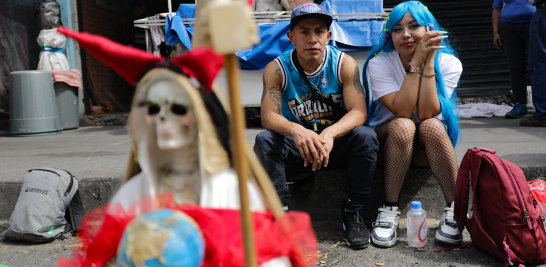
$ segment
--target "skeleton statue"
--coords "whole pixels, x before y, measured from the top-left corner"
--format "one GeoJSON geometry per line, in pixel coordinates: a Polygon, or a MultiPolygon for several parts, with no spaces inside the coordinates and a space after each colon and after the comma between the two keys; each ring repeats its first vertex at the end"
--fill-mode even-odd
{"type": "MultiPolygon", "coordinates": [[[[242,2],[242,0],[200,0],[195,10],[194,33],[192,37],[192,48],[203,47],[213,47],[212,32],[213,29],[210,24],[211,20],[214,16],[211,16],[211,7],[224,5],[233,2],[242,2]]],[[[239,36],[247,36],[241,38],[244,39],[249,38],[248,43],[257,44],[261,41],[258,34],[258,29],[253,19],[253,15],[250,8],[237,9],[240,13],[236,14],[244,17],[245,25],[238,25],[237,31],[239,36]],[[246,33],[241,35],[242,32],[246,33]]],[[[227,40],[221,40],[218,42],[229,46],[229,42],[224,42],[227,40]]],[[[231,34],[228,30],[223,29],[222,31],[226,33],[231,34]]],[[[229,23],[225,23],[225,25],[230,25],[229,23]]],[[[252,47],[246,47],[247,49],[252,47]]]]}
{"type": "MultiPolygon", "coordinates": [[[[229,139],[228,118],[220,91],[212,89],[214,78],[222,66],[222,57],[214,53],[210,48],[194,47],[191,52],[166,60],[138,49],[121,45],[99,36],[75,32],[61,27],[57,31],[77,40],[81,47],[115,71],[132,85],[136,85],[128,126],[132,146],[130,159],[125,181],[113,197],[105,211],[106,217],[121,218],[126,210],[136,217],[147,211],[135,209],[142,200],[168,193],[172,194],[175,205],[192,204],[207,208],[227,212],[240,209],[238,177],[231,167],[231,157],[229,139]]],[[[287,221],[276,224],[269,219],[258,227],[263,234],[281,229],[278,236],[287,236],[275,244],[266,246],[273,254],[263,250],[260,267],[278,267],[305,266],[310,251],[303,250],[316,244],[309,218],[306,214],[293,214],[286,219],[299,223],[300,228],[286,231],[287,221]],[[300,236],[305,236],[310,246],[298,245],[300,236]],[[286,233],[299,233],[294,236],[286,233]]],[[[267,211],[254,179],[248,179],[248,196],[251,211],[263,214],[267,211]]],[[[103,258],[106,266],[118,266],[114,254],[105,258],[103,253],[113,253],[111,247],[104,248],[99,244],[98,248],[106,250],[95,255],[103,258]]],[[[242,247],[234,249],[232,242],[227,251],[243,251],[242,247]]],[[[151,242],[141,242],[143,247],[154,246],[151,242]]],[[[84,256],[75,262],[91,261],[84,256]]],[[[256,240],[266,245],[268,239],[256,240]]],[[[234,260],[226,255],[225,261],[234,260]]],[[[234,228],[240,230],[240,222],[234,228]]],[[[106,222],[115,224],[116,219],[106,222]]],[[[89,255],[80,251],[79,255],[89,255]]],[[[109,231],[105,236],[112,237],[109,231]]]]}
{"type": "MultiPolygon", "coordinates": [[[[242,260],[243,244],[237,242],[237,238],[242,237],[239,212],[240,206],[238,176],[231,167],[231,158],[227,112],[224,108],[220,91],[212,89],[214,79],[222,66],[221,49],[216,49],[226,26],[221,17],[223,10],[230,10],[248,20],[240,20],[233,29],[239,29],[243,39],[221,48],[225,50],[250,46],[260,39],[252,34],[257,30],[252,21],[249,7],[229,0],[204,0],[206,4],[198,6],[195,31],[191,52],[166,60],[138,49],[121,45],[99,36],[75,32],[59,27],[59,32],[77,40],[81,46],[136,87],[128,123],[128,127],[132,148],[126,179],[105,209],[104,228],[96,238],[86,238],[92,245],[89,251],[84,248],[76,254],[76,262],[99,263],[105,266],[117,266],[116,251],[111,245],[118,239],[103,241],[117,235],[127,220],[126,214],[137,217],[151,210],[162,208],[179,208],[190,207],[206,210],[201,213],[211,219],[202,223],[203,233],[218,230],[236,234],[225,243],[215,246],[205,259],[213,260],[212,256],[216,255],[229,266],[239,266],[242,260]],[[98,248],[101,252],[89,257],[87,252],[96,252],[98,248]],[[172,195],[172,201],[163,197],[172,195]],[[216,52],[210,50],[211,43],[216,52]],[[101,245],[109,242],[107,248],[101,245]],[[213,31],[208,31],[211,24],[213,31]]],[[[256,255],[261,267],[291,267],[308,266],[309,256],[316,252],[316,241],[308,215],[292,213],[273,221],[268,213],[255,181],[252,176],[247,183],[249,207],[254,214],[256,244],[260,249],[256,255]]],[[[154,251],[154,243],[134,238],[132,243],[142,251],[154,251]]],[[[208,238],[208,245],[214,244],[221,235],[208,238]]],[[[219,266],[219,262],[204,266],[219,266]]],[[[75,266],[70,261],[66,266],[75,266]]],[[[315,263],[311,256],[311,266],[315,263]]]]}
{"type": "MultiPolygon", "coordinates": [[[[195,49],[191,52],[167,61],[154,55],[113,42],[103,37],[70,31],[65,28],[59,28],[59,32],[76,39],[82,47],[113,69],[131,84],[137,85],[128,124],[128,128],[132,142],[132,150],[126,180],[110,202],[119,203],[126,209],[144,196],[158,194],[164,192],[172,192],[177,204],[188,203],[198,204],[203,207],[236,209],[240,208],[237,177],[230,165],[228,118],[223,106],[212,87],[214,78],[222,66],[222,58],[208,49],[195,49]]],[[[266,211],[262,199],[254,182],[250,180],[249,185],[250,208],[254,211],[266,211]]]]}
{"type": "Polygon", "coordinates": [[[172,191],[175,197],[175,201],[181,203],[198,203],[200,195],[200,181],[198,165],[199,161],[197,148],[198,132],[195,114],[190,98],[185,90],[175,90],[180,88],[175,82],[166,80],[160,81],[150,86],[146,102],[138,103],[148,109],[145,116],[146,122],[150,125],[155,125],[158,148],[172,155],[160,170],[159,179],[160,191],[172,191]]]}
{"type": "MultiPolygon", "coordinates": [[[[137,87],[133,108],[129,120],[129,128],[133,142],[136,160],[143,171],[131,178],[127,182],[116,194],[112,200],[128,207],[142,196],[163,192],[172,192],[177,203],[195,203],[204,207],[225,208],[239,208],[238,195],[232,194],[238,190],[237,178],[230,166],[227,143],[226,115],[215,116],[214,120],[224,123],[223,127],[216,127],[210,114],[223,114],[209,105],[208,109],[203,99],[216,100],[213,92],[199,92],[188,78],[165,68],[156,68],[144,76],[137,87]],[[223,132],[223,137],[218,135],[223,132]]],[[[263,204],[255,186],[250,182],[251,210],[265,210],[263,204]]]]}

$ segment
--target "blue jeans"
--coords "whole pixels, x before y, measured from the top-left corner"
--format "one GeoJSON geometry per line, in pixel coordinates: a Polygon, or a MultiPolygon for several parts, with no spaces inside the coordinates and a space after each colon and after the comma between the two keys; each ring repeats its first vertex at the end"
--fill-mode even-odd
{"type": "Polygon", "coordinates": [[[530,23],[529,42],[529,49],[528,66],[532,87],[532,93],[533,103],[536,110],[534,116],[536,118],[542,120],[546,120],[546,6],[542,5],[537,7],[535,14],[534,14],[530,23]]]}
{"type": "MultiPolygon", "coordinates": [[[[330,153],[329,163],[327,168],[348,168],[348,173],[347,182],[344,189],[350,199],[358,202],[365,201],[371,192],[375,175],[377,160],[378,144],[378,140],[374,130],[368,127],[362,126],[358,126],[347,134],[338,138],[334,139],[333,149],[330,153]]],[[[257,134],[255,143],[254,150],[269,176],[282,203],[286,205],[291,197],[291,193],[286,184],[286,178],[285,169],[305,169],[303,166],[304,162],[294,141],[293,137],[282,135],[270,130],[257,134]]]]}

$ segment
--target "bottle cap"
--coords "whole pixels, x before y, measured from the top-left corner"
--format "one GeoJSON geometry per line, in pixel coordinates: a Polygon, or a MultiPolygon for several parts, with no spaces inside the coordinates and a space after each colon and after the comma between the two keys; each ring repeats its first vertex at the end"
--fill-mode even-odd
{"type": "Polygon", "coordinates": [[[412,201],[411,204],[411,208],[414,209],[421,209],[421,202],[419,201],[412,201]]]}

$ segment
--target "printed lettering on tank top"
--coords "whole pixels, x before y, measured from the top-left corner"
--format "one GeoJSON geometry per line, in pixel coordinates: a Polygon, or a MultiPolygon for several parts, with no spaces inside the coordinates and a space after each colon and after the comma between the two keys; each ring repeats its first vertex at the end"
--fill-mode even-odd
{"type": "MultiPolygon", "coordinates": [[[[329,119],[324,119],[324,117],[332,116],[333,112],[333,108],[325,103],[319,103],[311,101],[311,93],[305,94],[298,98],[291,99],[287,101],[290,108],[294,116],[300,120],[303,124],[308,125],[313,122],[313,119],[316,119],[317,124],[322,125],[332,125],[332,121],[329,119]]],[[[331,97],[334,105],[340,105],[343,99],[343,95],[340,93],[323,94],[327,98],[331,97]]],[[[325,76],[322,80],[322,88],[324,89],[328,87],[328,82],[325,76]]]]}

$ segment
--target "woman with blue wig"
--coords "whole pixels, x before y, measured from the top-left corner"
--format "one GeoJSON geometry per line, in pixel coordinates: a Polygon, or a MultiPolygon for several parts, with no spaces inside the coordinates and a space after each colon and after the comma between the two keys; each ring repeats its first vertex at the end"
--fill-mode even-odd
{"type": "Polygon", "coordinates": [[[379,208],[379,214],[372,230],[372,242],[378,247],[391,247],[395,245],[397,238],[396,230],[399,224],[400,212],[398,198],[407,172],[411,164],[431,168],[440,185],[446,199],[446,203],[438,231],[435,236],[437,241],[451,245],[458,245],[462,243],[462,229],[453,219],[454,198],[457,173],[457,161],[454,147],[459,139],[459,130],[455,90],[462,72],[462,66],[448,42],[446,34],[426,6],[417,1],[407,1],[395,6],[387,20],[378,45],[374,46],[363,67],[363,78],[369,110],[368,125],[376,130],[380,145],[378,163],[384,165],[386,198],[383,206],[379,208]]]}

